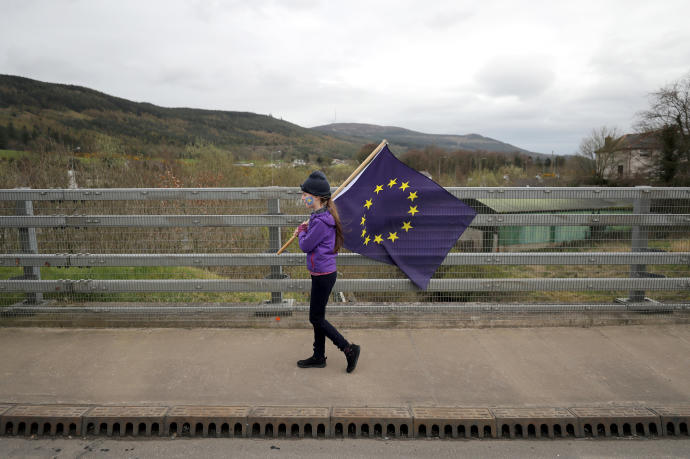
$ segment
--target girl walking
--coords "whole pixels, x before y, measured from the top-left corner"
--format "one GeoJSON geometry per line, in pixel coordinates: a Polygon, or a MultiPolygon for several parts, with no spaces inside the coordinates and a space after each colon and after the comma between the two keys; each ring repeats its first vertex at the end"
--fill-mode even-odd
{"type": "Polygon", "coordinates": [[[314,330],[313,356],[296,363],[301,368],[322,368],[326,366],[325,340],[327,336],[346,356],[348,373],[354,371],[360,354],[360,346],[348,342],[325,318],[325,311],[329,296],[337,278],[336,263],[336,256],[343,243],[343,233],[336,207],[331,198],[330,186],[324,174],[319,171],[313,171],[301,186],[303,202],[312,212],[308,221],[301,224],[293,233],[298,236],[300,249],[307,254],[306,263],[312,279],[309,318],[314,330]]]}

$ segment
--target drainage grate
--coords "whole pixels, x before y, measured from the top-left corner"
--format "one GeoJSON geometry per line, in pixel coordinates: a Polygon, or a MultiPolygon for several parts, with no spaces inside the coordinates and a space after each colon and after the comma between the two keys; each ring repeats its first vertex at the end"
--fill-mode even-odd
{"type": "Polygon", "coordinates": [[[22,406],[16,406],[6,411],[0,418],[0,432],[5,435],[81,435],[83,415],[88,411],[90,407],[78,406],[50,405],[26,405],[22,406]]]}
{"type": "Polygon", "coordinates": [[[252,437],[274,437],[325,438],[330,430],[330,409],[326,407],[311,407],[264,406],[254,408],[249,416],[248,421],[252,437]]]}
{"type": "Polygon", "coordinates": [[[247,437],[247,421],[250,410],[249,406],[176,406],[171,408],[166,417],[164,431],[165,435],[187,436],[236,437],[247,437]]]}
{"type": "Polygon", "coordinates": [[[114,406],[99,406],[91,409],[84,415],[83,426],[84,432],[89,435],[126,436],[157,436],[161,435],[164,422],[165,414],[169,409],[165,407],[114,406]]]}
{"type": "Polygon", "coordinates": [[[413,436],[411,429],[413,425],[413,419],[408,408],[398,407],[391,408],[381,407],[334,407],[331,414],[332,436],[340,438],[345,437],[384,437],[397,437],[408,438],[413,436]]]}
{"type": "Polygon", "coordinates": [[[573,437],[578,436],[576,428],[578,419],[566,408],[493,408],[491,410],[496,420],[496,424],[499,436],[509,438],[573,437]]]}
{"type": "Polygon", "coordinates": [[[577,416],[580,435],[588,437],[609,436],[643,436],[658,435],[661,429],[659,416],[646,408],[638,407],[622,407],[600,408],[571,408],[570,411],[577,416]]]}
{"type": "Polygon", "coordinates": [[[690,422],[690,405],[688,406],[671,406],[655,407],[651,409],[660,416],[663,435],[672,436],[689,436],[688,426],[690,422]]]}
{"type": "Polygon", "coordinates": [[[0,435],[70,435],[141,436],[252,437],[271,438],[278,437],[309,438],[342,437],[437,438],[534,438],[634,436],[688,436],[688,424],[690,420],[690,405],[645,407],[507,408],[431,407],[360,407],[232,406],[179,406],[169,407],[110,406],[25,405],[0,404],[0,435]]]}
{"type": "Polygon", "coordinates": [[[413,407],[412,412],[414,423],[414,435],[418,438],[429,437],[450,438],[490,438],[496,436],[496,423],[490,411],[486,408],[429,407],[413,407]]]}

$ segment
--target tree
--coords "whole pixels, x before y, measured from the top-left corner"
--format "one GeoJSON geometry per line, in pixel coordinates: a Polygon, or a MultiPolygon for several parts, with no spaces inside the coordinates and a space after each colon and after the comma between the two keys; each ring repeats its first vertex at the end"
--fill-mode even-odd
{"type": "Polygon", "coordinates": [[[615,160],[613,150],[615,144],[615,140],[621,137],[616,127],[610,128],[606,126],[598,128],[592,129],[590,135],[582,139],[579,147],[578,154],[588,159],[589,166],[594,177],[597,182],[604,182],[607,174],[615,160]]]}
{"type": "Polygon", "coordinates": [[[12,121],[10,121],[7,127],[7,132],[8,138],[13,140],[16,139],[16,130],[12,121]]]}
{"type": "Polygon", "coordinates": [[[678,167],[679,161],[690,161],[690,73],[685,77],[662,88],[650,94],[650,107],[646,110],[637,113],[638,122],[636,127],[639,132],[656,132],[663,144],[662,159],[659,165],[659,177],[666,182],[671,182],[679,172],[684,173],[686,179],[690,178],[687,168],[678,167]]]}
{"type": "Polygon", "coordinates": [[[671,126],[667,126],[661,129],[660,134],[662,146],[662,154],[658,169],[659,178],[665,183],[671,182],[674,178],[678,169],[678,153],[679,149],[678,140],[678,136],[675,128],[671,126]]]}
{"type": "Polygon", "coordinates": [[[30,139],[30,135],[28,129],[25,127],[27,126],[23,126],[21,133],[21,139],[23,144],[26,145],[27,145],[30,139]]]}
{"type": "Polygon", "coordinates": [[[378,145],[373,143],[369,143],[361,147],[359,151],[356,156],[357,161],[360,163],[364,161],[377,147],[378,145]]]}

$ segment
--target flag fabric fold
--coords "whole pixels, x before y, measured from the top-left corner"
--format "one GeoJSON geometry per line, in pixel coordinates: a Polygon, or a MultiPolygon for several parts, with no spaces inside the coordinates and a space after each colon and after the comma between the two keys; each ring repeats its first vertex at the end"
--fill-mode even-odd
{"type": "Polygon", "coordinates": [[[474,209],[452,195],[435,182],[398,160],[390,151],[386,145],[368,165],[335,198],[344,233],[344,246],[349,250],[382,262],[396,265],[421,289],[425,290],[431,278],[461,235],[471,223],[476,213],[474,209]]]}

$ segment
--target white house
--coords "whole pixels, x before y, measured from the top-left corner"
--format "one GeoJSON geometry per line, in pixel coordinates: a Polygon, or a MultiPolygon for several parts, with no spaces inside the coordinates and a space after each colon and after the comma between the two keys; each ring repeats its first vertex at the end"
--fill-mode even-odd
{"type": "Polygon", "coordinates": [[[657,132],[635,134],[626,134],[615,140],[607,138],[605,147],[597,151],[598,160],[603,163],[603,177],[610,179],[632,178],[638,176],[648,176],[656,170],[661,159],[662,151],[662,145],[657,132]]]}

